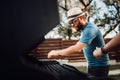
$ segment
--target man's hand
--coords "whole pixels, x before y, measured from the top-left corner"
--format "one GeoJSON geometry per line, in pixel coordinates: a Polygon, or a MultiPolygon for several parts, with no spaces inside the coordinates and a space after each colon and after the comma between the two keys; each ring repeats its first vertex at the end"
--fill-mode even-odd
{"type": "Polygon", "coordinates": [[[49,52],[47,57],[50,58],[57,58],[61,55],[59,53],[61,52],[58,50],[53,50],[49,52]]]}
{"type": "Polygon", "coordinates": [[[96,59],[99,59],[103,54],[101,50],[101,48],[96,47],[96,50],[94,50],[93,54],[96,59]]]}

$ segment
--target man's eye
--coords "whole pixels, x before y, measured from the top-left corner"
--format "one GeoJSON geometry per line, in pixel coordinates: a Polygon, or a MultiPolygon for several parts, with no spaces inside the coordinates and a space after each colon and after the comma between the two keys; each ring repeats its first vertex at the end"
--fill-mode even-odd
{"type": "Polygon", "coordinates": [[[72,19],[69,23],[69,24],[73,24],[74,23],[72,19]]]}

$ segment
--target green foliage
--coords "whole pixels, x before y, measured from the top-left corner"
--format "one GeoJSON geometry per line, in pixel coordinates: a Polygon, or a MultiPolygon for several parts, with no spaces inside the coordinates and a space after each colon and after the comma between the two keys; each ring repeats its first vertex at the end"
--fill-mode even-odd
{"type": "Polygon", "coordinates": [[[80,32],[73,32],[71,26],[69,26],[65,27],[67,26],[62,27],[64,26],[59,26],[58,29],[58,34],[64,38],[62,39],[71,40],[72,35],[74,37],[80,36],[80,32]]]}
{"type": "Polygon", "coordinates": [[[104,37],[111,32],[120,33],[120,27],[119,29],[120,25],[120,0],[61,0],[63,1],[59,0],[58,0],[60,9],[60,14],[63,14],[59,17],[61,18],[61,22],[66,24],[65,20],[66,18],[65,19],[66,13],[66,11],[72,7],[77,6],[81,8],[87,15],[88,21],[93,21],[103,32],[104,30],[104,37]]]}
{"type": "Polygon", "coordinates": [[[64,27],[60,26],[59,28],[58,26],[58,33],[61,37],[62,35],[64,39],[66,39],[68,35],[70,40],[71,34],[71,29],[68,27],[64,27]]]}

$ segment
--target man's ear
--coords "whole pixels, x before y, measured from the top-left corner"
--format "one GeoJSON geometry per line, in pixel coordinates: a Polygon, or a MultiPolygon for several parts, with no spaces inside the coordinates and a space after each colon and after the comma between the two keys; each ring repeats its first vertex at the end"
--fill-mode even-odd
{"type": "Polygon", "coordinates": [[[83,16],[79,16],[78,20],[79,19],[80,22],[83,18],[83,16]]]}
{"type": "Polygon", "coordinates": [[[78,17],[82,20],[83,18],[83,16],[78,17]]]}

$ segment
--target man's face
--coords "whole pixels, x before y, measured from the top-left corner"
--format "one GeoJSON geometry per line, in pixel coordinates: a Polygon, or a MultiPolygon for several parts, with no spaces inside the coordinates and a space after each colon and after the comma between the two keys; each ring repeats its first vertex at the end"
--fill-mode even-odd
{"type": "Polygon", "coordinates": [[[70,21],[69,22],[73,28],[77,31],[80,31],[82,27],[81,23],[82,22],[78,19],[82,17],[80,16],[78,17],[77,17],[74,19],[70,21]]]}

